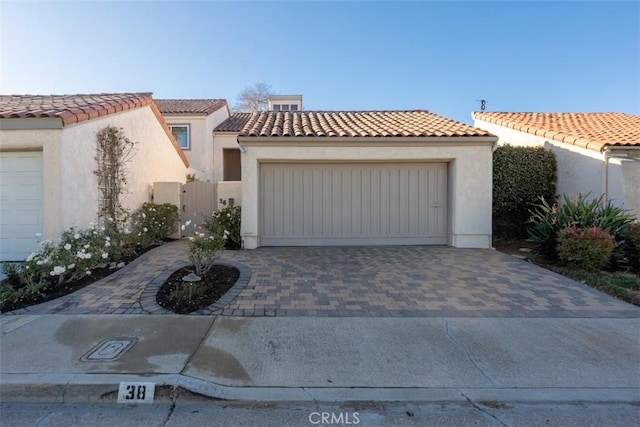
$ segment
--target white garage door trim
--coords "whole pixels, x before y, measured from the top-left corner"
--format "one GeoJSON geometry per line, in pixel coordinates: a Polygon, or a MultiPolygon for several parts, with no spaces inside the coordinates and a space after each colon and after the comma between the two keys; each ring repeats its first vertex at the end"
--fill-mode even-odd
{"type": "Polygon", "coordinates": [[[426,162],[366,163],[265,163],[260,163],[260,246],[390,245],[444,245],[448,243],[447,210],[447,164],[426,162]]]}
{"type": "Polygon", "coordinates": [[[42,232],[43,218],[43,183],[42,152],[0,152],[0,261],[21,261],[38,248],[38,240],[35,234],[42,232]]]}

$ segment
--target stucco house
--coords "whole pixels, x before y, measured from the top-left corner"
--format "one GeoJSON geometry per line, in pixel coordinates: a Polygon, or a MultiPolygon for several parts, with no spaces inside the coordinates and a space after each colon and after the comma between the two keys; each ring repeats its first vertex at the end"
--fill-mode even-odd
{"type": "Polygon", "coordinates": [[[190,163],[190,173],[195,174],[197,179],[215,183],[224,179],[221,170],[224,153],[223,149],[213,144],[213,131],[215,127],[229,117],[230,111],[226,100],[222,99],[153,99],[190,163]]]}
{"type": "Polygon", "coordinates": [[[252,249],[260,246],[433,244],[467,248],[491,248],[492,150],[497,138],[488,132],[423,111],[268,111],[266,112],[233,114],[214,130],[214,139],[225,138],[230,146],[238,146],[241,153],[242,233],[245,248],[252,249]]]}
{"type": "Polygon", "coordinates": [[[0,95],[0,260],[21,260],[38,247],[36,233],[42,233],[42,238],[53,239],[69,227],[86,228],[97,219],[100,195],[95,174],[96,162],[97,132],[109,126],[121,128],[129,139],[136,142],[135,153],[127,166],[128,173],[127,192],[123,200],[124,207],[133,210],[151,199],[151,187],[154,181],[171,181],[184,182],[189,163],[153,101],[151,92],[86,95],[0,95]]]}
{"type": "Polygon", "coordinates": [[[558,193],[572,195],[589,193],[593,197],[604,196],[616,205],[625,209],[636,215],[640,215],[640,116],[620,113],[560,113],[476,112],[472,114],[475,127],[483,129],[499,137],[499,144],[510,144],[516,146],[541,146],[555,153],[558,164],[558,178],[557,187],[558,193]]]}

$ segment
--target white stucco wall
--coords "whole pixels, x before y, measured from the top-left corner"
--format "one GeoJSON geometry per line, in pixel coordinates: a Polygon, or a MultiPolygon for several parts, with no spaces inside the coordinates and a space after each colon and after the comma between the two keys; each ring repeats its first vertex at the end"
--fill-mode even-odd
{"type": "MultiPolygon", "coordinates": [[[[515,146],[533,146],[544,147],[555,154],[558,165],[557,191],[559,195],[566,194],[572,196],[578,194],[585,194],[590,193],[592,197],[600,197],[604,192],[604,154],[596,151],[570,145],[480,120],[475,120],[474,125],[499,137],[498,145],[509,144],[515,146]]],[[[622,168],[622,160],[610,157],[608,168],[608,197],[615,205],[625,209],[633,208],[633,202],[625,196],[625,186],[622,168]]]]}
{"type": "Polygon", "coordinates": [[[147,106],[86,121],[59,129],[27,130],[0,130],[0,150],[43,150],[43,209],[44,213],[43,236],[49,239],[57,238],[62,231],[71,227],[86,228],[98,218],[99,194],[95,173],[96,133],[108,126],[123,128],[126,136],[133,141],[137,141],[135,154],[127,165],[128,175],[128,193],[123,198],[123,207],[134,211],[144,202],[151,201],[151,184],[156,181],[173,181],[184,182],[187,169],[167,134],[151,109],[147,106]]]}
{"type": "Polygon", "coordinates": [[[98,208],[99,192],[97,186],[97,178],[93,172],[96,168],[96,133],[108,126],[122,128],[129,139],[136,142],[135,151],[130,161],[126,166],[128,180],[126,193],[122,199],[123,208],[133,211],[143,203],[151,200],[152,183],[156,181],[171,181],[184,182],[187,172],[187,168],[179,156],[173,144],[151,109],[147,106],[83,122],[65,128],[62,134],[62,177],[61,186],[64,190],[62,194],[63,211],[62,228],[66,229],[70,227],[87,228],[91,222],[96,221],[98,208]]]}
{"type": "Polygon", "coordinates": [[[271,160],[296,162],[301,160],[314,161],[440,161],[449,163],[449,244],[455,247],[478,248],[491,248],[492,212],[492,142],[487,142],[482,145],[458,144],[454,142],[436,143],[414,143],[410,144],[392,143],[372,145],[362,142],[353,144],[309,143],[295,143],[260,145],[256,143],[242,141],[241,145],[247,146],[247,151],[242,154],[242,232],[245,248],[252,249],[260,246],[259,235],[259,170],[261,161],[271,160]]]}
{"type": "Polygon", "coordinates": [[[227,107],[224,107],[207,116],[197,115],[173,114],[163,114],[165,121],[170,125],[189,125],[190,129],[190,149],[183,150],[189,161],[190,165],[190,169],[189,173],[195,173],[199,180],[211,182],[215,182],[215,170],[214,161],[215,155],[213,137],[213,129],[229,116],[227,107]]]}
{"type": "Polygon", "coordinates": [[[220,182],[224,180],[224,163],[223,150],[226,148],[233,148],[237,149],[239,147],[237,140],[238,133],[218,132],[214,132],[214,157],[213,155],[214,163],[214,182],[220,182]]]}

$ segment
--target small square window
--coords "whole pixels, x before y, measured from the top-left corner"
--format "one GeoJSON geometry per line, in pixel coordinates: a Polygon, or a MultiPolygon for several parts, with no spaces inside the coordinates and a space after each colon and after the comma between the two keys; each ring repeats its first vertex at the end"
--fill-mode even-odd
{"type": "Polygon", "coordinates": [[[274,104],[273,107],[273,111],[280,111],[280,105],[278,104],[274,104]]]}
{"type": "Polygon", "coordinates": [[[297,111],[298,109],[298,108],[297,104],[291,104],[290,106],[290,110],[293,111],[297,111]]]}
{"type": "Polygon", "coordinates": [[[190,149],[189,130],[189,125],[171,125],[170,128],[174,137],[178,143],[181,149],[190,149]]]}
{"type": "Polygon", "coordinates": [[[287,104],[282,104],[281,106],[281,110],[284,111],[288,111],[289,109],[289,105],[287,104]]]}

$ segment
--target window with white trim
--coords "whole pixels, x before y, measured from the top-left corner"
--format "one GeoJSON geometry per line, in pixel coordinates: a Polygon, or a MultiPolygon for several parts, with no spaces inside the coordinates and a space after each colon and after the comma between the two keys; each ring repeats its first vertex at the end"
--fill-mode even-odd
{"type": "Polygon", "coordinates": [[[190,132],[189,125],[169,125],[171,131],[174,137],[178,143],[181,149],[188,150],[190,149],[190,132]]]}

